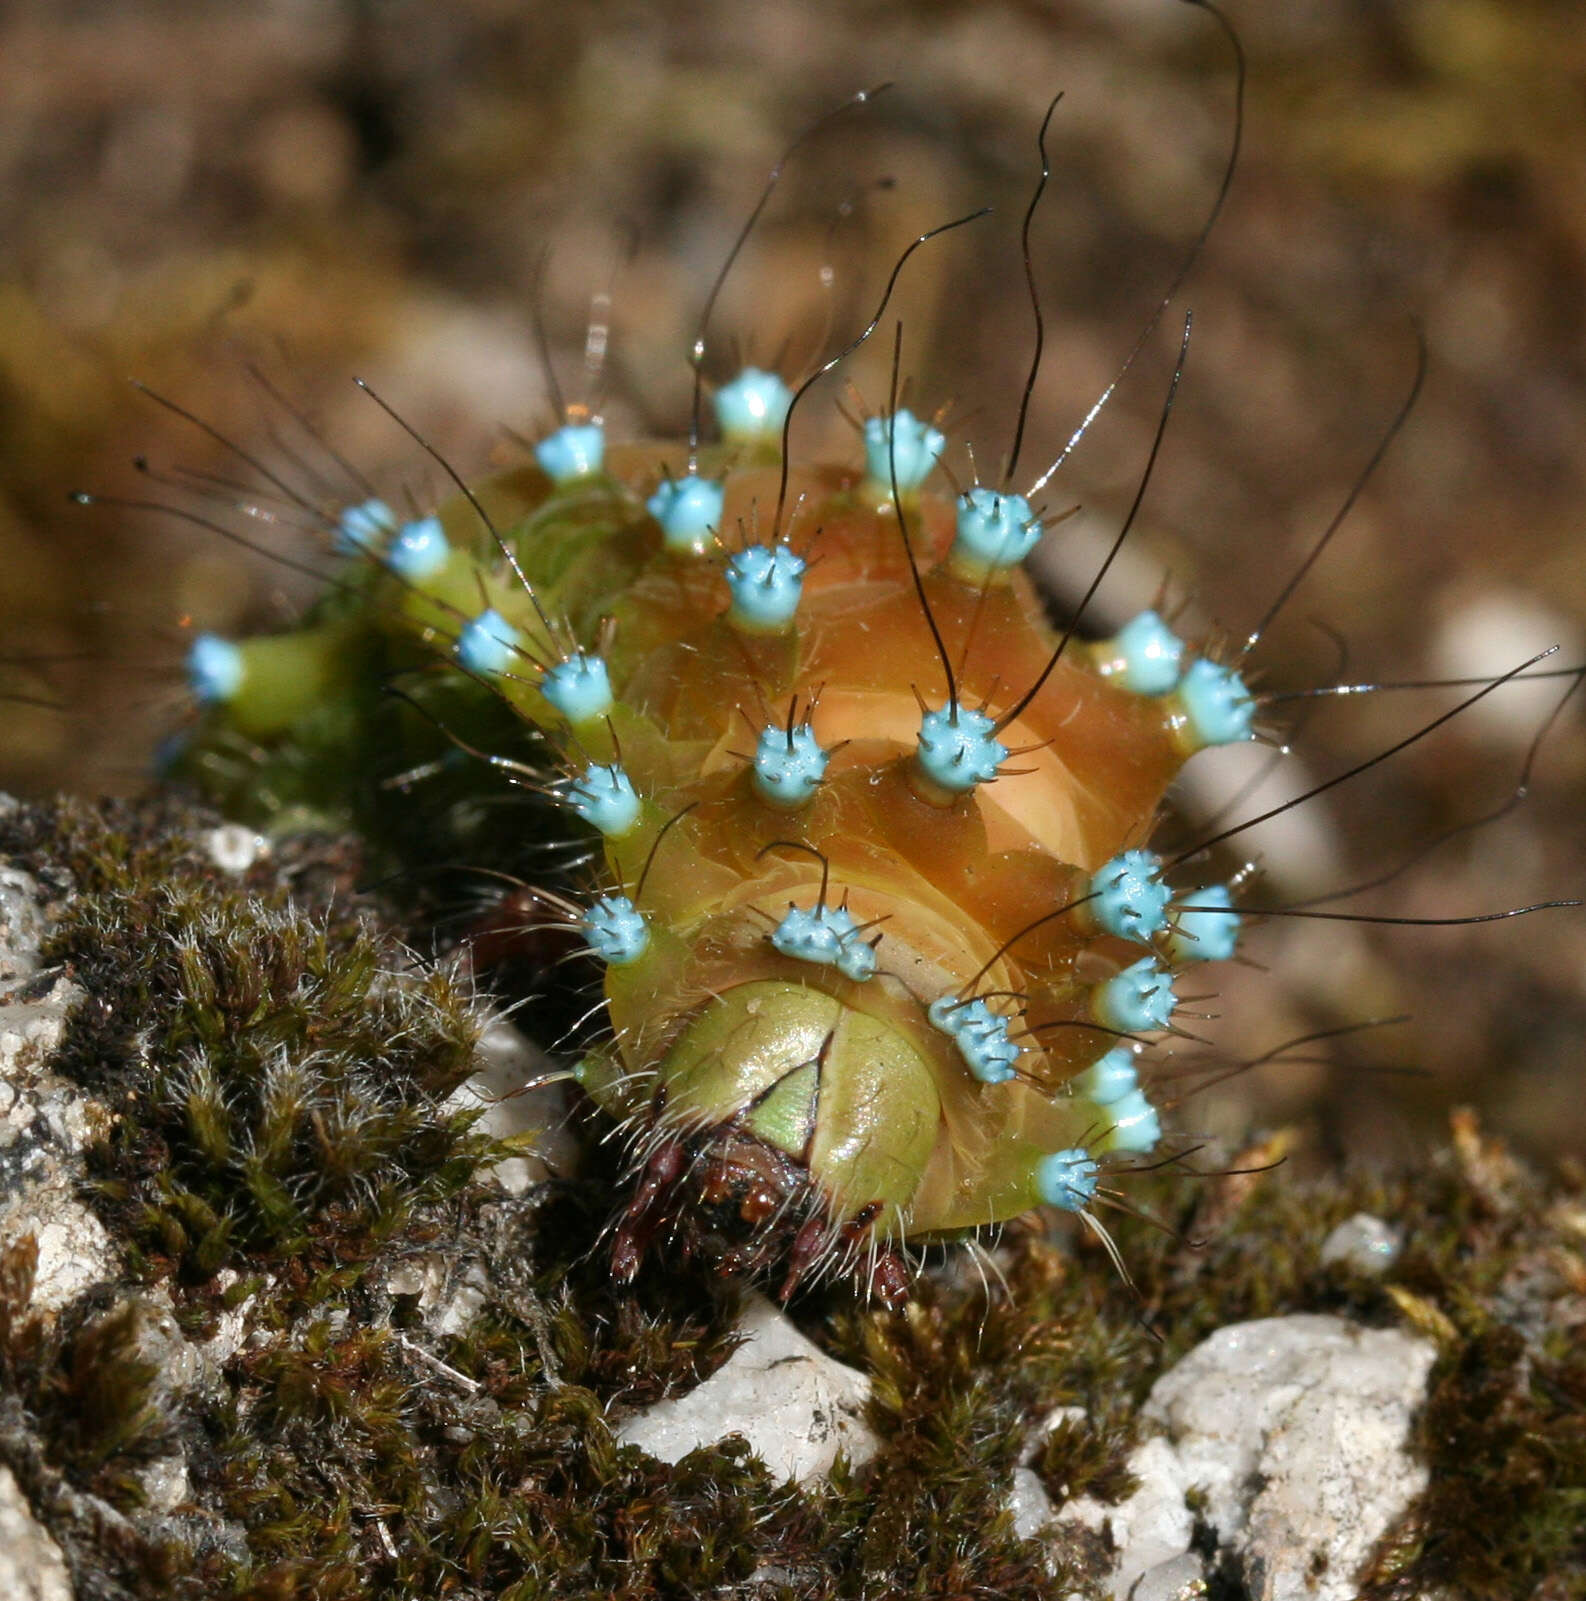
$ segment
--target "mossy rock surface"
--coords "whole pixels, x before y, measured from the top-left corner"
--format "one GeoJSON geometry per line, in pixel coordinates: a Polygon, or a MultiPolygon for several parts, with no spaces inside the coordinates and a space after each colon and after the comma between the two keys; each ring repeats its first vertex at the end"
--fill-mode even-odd
{"type": "Polygon", "coordinates": [[[1060,1405],[1083,1407],[1087,1420],[1050,1433],[1033,1464],[1052,1496],[1125,1497],[1138,1408],[1158,1374],[1213,1330],[1243,1319],[1314,1310],[1427,1334],[1441,1352],[1415,1439],[1431,1470],[1430,1487],[1379,1549],[1366,1595],[1586,1595],[1586,1362],[1577,1333],[1586,1297],[1586,1173],[1537,1178],[1458,1120],[1451,1149],[1404,1177],[1344,1173],[1301,1182],[1256,1147],[1204,1179],[1162,1177],[1144,1201],[1169,1230],[1122,1217],[1116,1231],[1138,1300],[1088,1240],[1010,1229],[996,1257],[1006,1283],[987,1286],[962,1255],[929,1266],[905,1312],[868,1311],[835,1290],[792,1307],[806,1333],[871,1376],[878,1457],[804,1491],[779,1483],[731,1440],[667,1466],[613,1440],[613,1426],[637,1407],[688,1387],[726,1360],[739,1303],[734,1289],[675,1263],[650,1268],[629,1288],[612,1284],[601,1247],[616,1175],[597,1141],[579,1175],[511,1195],[490,1174],[502,1152],[448,1098],[469,1073],[482,1012],[472,985],[444,961],[416,957],[376,898],[360,893],[356,844],[323,840],[287,845],[240,881],[214,868],[194,841],[214,820],[165,800],[136,807],[72,804],[6,813],[3,846],[57,901],[47,958],[70,965],[87,994],[52,1065],[109,1107],[111,1132],[88,1155],[83,1195],[113,1236],[125,1270],[50,1317],[30,1310],[31,1240],[9,1240],[0,1269],[0,1456],[65,1554],[81,1596],[813,1596],[1094,1594],[1110,1562],[1100,1539],[1054,1547],[1016,1537],[1005,1499],[1033,1427],[1060,1405]],[[1392,1221],[1406,1246],[1379,1278],[1319,1257],[1330,1229],[1361,1210],[1392,1221]],[[180,1461],[185,1498],[152,1506],[153,1468],[180,1461]]]}

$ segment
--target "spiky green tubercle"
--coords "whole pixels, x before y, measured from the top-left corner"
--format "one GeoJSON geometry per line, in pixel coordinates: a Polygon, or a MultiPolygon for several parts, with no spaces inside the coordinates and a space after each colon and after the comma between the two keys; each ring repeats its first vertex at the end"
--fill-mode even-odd
{"type": "Polygon", "coordinates": [[[785,1218],[813,1220],[816,1235],[789,1243],[794,1280],[860,1248],[883,1295],[898,1293],[884,1263],[898,1246],[1001,1222],[1041,1202],[1082,1209],[1159,1139],[1146,1051],[1127,1086],[1091,1082],[1126,1040],[1148,1045],[1172,1027],[1176,969],[1231,954],[1239,918],[1226,889],[1170,886],[1161,860],[1139,846],[1180,763],[1197,748],[1251,737],[1254,703],[1235,670],[1191,653],[1149,612],[1105,642],[1061,655],[1018,565],[1042,530],[1022,495],[974,487],[948,501],[922,487],[944,448],[941,433],[906,413],[868,419],[864,466],[792,467],[784,492],[776,456],[784,404],[765,374],[748,372],[717,394],[723,445],[692,451],[608,444],[594,422],[574,420],[535,446],[533,459],[399,529],[354,507],[368,536],[344,586],[297,633],[241,642],[197,641],[190,668],[206,717],[186,761],[202,774],[248,741],[274,805],[301,819],[280,775],[346,759],[332,741],[397,691],[401,736],[384,769],[514,774],[599,837],[601,868],[579,930],[604,969],[613,1040],[579,1069],[588,1091],[628,1127],[643,1182],[617,1234],[618,1267],[631,1273],[654,1232],[700,1203],[736,1211],[747,1238],[785,1218]],[[747,1131],[778,1154],[775,1174],[750,1181],[726,1145],[747,1131]],[[728,538],[777,503],[797,509],[763,544],[728,538]]]}

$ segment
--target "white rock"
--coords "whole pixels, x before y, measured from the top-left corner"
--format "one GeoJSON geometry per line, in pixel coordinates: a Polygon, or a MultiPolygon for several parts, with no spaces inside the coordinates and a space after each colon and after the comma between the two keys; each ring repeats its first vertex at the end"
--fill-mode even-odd
{"type": "Polygon", "coordinates": [[[719,1371],[686,1395],[660,1402],[623,1424],[616,1434],[620,1442],[634,1444],[667,1462],[676,1462],[695,1449],[739,1433],[776,1476],[804,1481],[827,1474],[840,1449],[856,1464],[872,1456],[878,1443],[861,1418],[870,1393],[870,1379],[821,1352],[767,1298],[751,1298],[739,1327],[746,1339],[719,1371]]]}
{"type": "Polygon", "coordinates": [[[469,1262],[461,1267],[441,1251],[418,1252],[393,1264],[384,1277],[384,1288],[394,1296],[416,1296],[417,1309],[436,1333],[447,1335],[461,1334],[471,1325],[488,1302],[492,1288],[485,1270],[478,1262],[469,1262]]]}
{"type": "Polygon", "coordinates": [[[495,1019],[483,1030],[476,1049],[477,1072],[448,1099],[444,1110],[483,1108],[478,1127],[493,1137],[518,1143],[518,1154],[495,1165],[489,1174],[511,1194],[523,1194],[553,1174],[567,1174],[576,1169],[579,1149],[568,1127],[569,1105],[564,1081],[523,1092],[523,1086],[551,1075],[552,1069],[545,1056],[505,1019],[495,1019]]]}
{"type": "Polygon", "coordinates": [[[1193,1533],[1193,1517],[1186,1505],[1186,1495],[1194,1483],[1169,1441],[1154,1437],[1137,1446],[1128,1459],[1129,1470],[1142,1482],[1132,1496],[1110,1507],[1090,1497],[1077,1497],[1064,1504],[1059,1514],[1061,1521],[1072,1521],[1094,1530],[1110,1528],[1113,1544],[1120,1554],[1118,1564],[1110,1578],[1111,1594],[1120,1598],[1132,1595],[1134,1585],[1154,1569],[1187,1553],[1193,1533]]]}
{"type": "Polygon", "coordinates": [[[1148,1570],[1135,1580],[1127,1591],[1128,1601],[1196,1601],[1207,1594],[1207,1585],[1202,1563],[1195,1553],[1187,1551],[1148,1570]]]}
{"type": "Polygon", "coordinates": [[[405,1258],[393,1264],[385,1275],[384,1287],[392,1296],[416,1296],[420,1310],[427,1312],[436,1304],[445,1287],[447,1275],[447,1260],[441,1252],[421,1252],[405,1258]]]}
{"type": "Polygon", "coordinates": [[[10,865],[0,865],[0,986],[12,986],[29,977],[39,969],[39,948],[45,927],[38,887],[33,877],[10,865]]]}
{"type": "MultiPolygon", "coordinates": [[[[61,979],[42,997],[31,1000],[14,999],[14,990],[0,997],[0,1072],[10,1083],[35,1070],[59,1045],[63,1036],[67,1011],[81,993],[75,986],[61,979]]],[[[21,960],[32,960],[24,953],[21,960]]]]}
{"type": "Polygon", "coordinates": [[[1014,1471],[1007,1501],[1008,1510],[1012,1513],[1015,1533],[1021,1538],[1032,1538],[1053,1518],[1054,1511],[1051,1501],[1039,1476],[1031,1468],[1020,1466],[1014,1471]]]}
{"type": "Polygon", "coordinates": [[[35,1519],[10,1469],[0,1465],[0,1595],[11,1601],[72,1601],[73,1593],[63,1555],[45,1530],[35,1519]]]}
{"type": "Polygon", "coordinates": [[[210,1341],[192,1341],[182,1332],[169,1291],[162,1285],[143,1294],[137,1301],[136,1354],[156,1369],[151,1399],[173,1410],[189,1392],[196,1390],[215,1394],[225,1385],[221,1366],[240,1342],[240,1337],[227,1333],[227,1314],[222,1314],[220,1332],[210,1341]]]}
{"type": "Polygon", "coordinates": [[[52,1190],[34,1193],[29,1204],[0,1211],[0,1237],[10,1240],[32,1232],[38,1244],[38,1257],[31,1306],[33,1310],[55,1312],[89,1288],[115,1275],[115,1252],[108,1234],[96,1216],[78,1203],[52,1190]]]}
{"type": "MultiPolygon", "coordinates": [[[[237,1304],[220,1312],[216,1321],[215,1333],[200,1346],[207,1369],[218,1377],[227,1361],[242,1348],[250,1332],[250,1320],[253,1312],[260,1302],[260,1292],[273,1288],[274,1280],[264,1276],[256,1289],[237,1304]]],[[[235,1269],[223,1268],[215,1275],[213,1286],[216,1291],[224,1292],[240,1281],[241,1276],[235,1269]]]]}
{"type": "Polygon", "coordinates": [[[1331,1230],[1319,1250],[1322,1264],[1341,1262],[1364,1274],[1380,1275],[1397,1259],[1402,1243],[1400,1231],[1381,1219],[1367,1213],[1358,1213],[1331,1230]]]}
{"type": "Polygon", "coordinates": [[[108,1113],[74,1084],[48,1071],[47,1062],[61,1041],[69,1011],[81,997],[81,990],[62,977],[40,993],[48,975],[41,969],[38,950],[47,926],[38,886],[26,873],[0,867],[0,1240],[11,1241],[31,1233],[39,1247],[32,1306],[52,1312],[113,1272],[116,1255],[103,1224],[77,1199],[85,1144],[109,1128],[108,1113]]]}
{"type": "Polygon", "coordinates": [[[460,1335],[475,1321],[489,1300],[490,1288],[488,1280],[482,1267],[475,1263],[467,1266],[463,1271],[453,1293],[441,1308],[433,1322],[437,1332],[444,1335],[460,1335]]]}
{"type": "MultiPolygon", "coordinates": [[[[1436,1353],[1431,1343],[1394,1330],[1364,1329],[1335,1317],[1304,1315],[1235,1325],[1219,1330],[1156,1383],[1142,1417],[1165,1427],[1172,1442],[1178,1482],[1199,1487],[1206,1497],[1205,1515],[1237,1562],[1247,1593],[1261,1601],[1347,1601],[1355,1594],[1353,1575],[1392,1521],[1426,1484],[1426,1470],[1407,1455],[1408,1428],[1436,1353]]],[[[1134,1547],[1121,1541],[1131,1561],[1134,1547]]]]}
{"type": "Polygon", "coordinates": [[[1332,1316],[1296,1316],[1231,1326],[1216,1332],[1155,1383],[1141,1423],[1167,1431],[1144,1441],[1128,1458],[1141,1487],[1124,1502],[1110,1507],[1084,1496],[1060,1505],[1055,1520],[1109,1533],[1119,1557],[1106,1589],[1118,1601],[1187,1601],[1206,1592],[1201,1559],[1189,1549],[1194,1527],[1185,1497],[1198,1491],[1228,1571],[1255,1601],[1351,1601],[1355,1572],[1391,1523],[1425,1485],[1427,1473],[1406,1454],[1409,1426],[1436,1352],[1428,1342],[1395,1331],[1365,1329],[1332,1316]]]}
{"type": "Polygon", "coordinates": [[[157,1515],[171,1515],[190,1498],[190,1485],[186,1457],[178,1453],[153,1459],[141,1468],[136,1476],[144,1497],[145,1511],[157,1515]]]}
{"type": "Polygon", "coordinates": [[[245,872],[271,850],[267,837],[242,824],[225,824],[205,831],[200,837],[200,843],[214,865],[222,871],[239,875],[245,872]]]}

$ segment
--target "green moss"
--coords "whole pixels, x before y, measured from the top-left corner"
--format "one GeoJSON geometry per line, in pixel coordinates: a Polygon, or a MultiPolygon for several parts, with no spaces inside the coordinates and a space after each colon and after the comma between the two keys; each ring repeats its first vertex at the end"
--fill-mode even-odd
{"type": "Polygon", "coordinates": [[[1575,1570],[1575,1589],[1556,1594],[1586,1594],[1586,1357],[1578,1350],[1549,1360],[1531,1361],[1516,1330],[1500,1329],[1460,1338],[1434,1371],[1431,1393],[1417,1431],[1417,1444],[1438,1469],[1434,1484],[1411,1517],[1396,1532],[1378,1566],[1378,1580],[1369,1594],[1393,1597],[1425,1593],[1429,1585],[1442,1585],[1479,1601],[1532,1593],[1537,1585],[1575,1570]]]}
{"type": "Polygon", "coordinates": [[[987,1301],[980,1290],[942,1290],[927,1281],[905,1314],[845,1311],[832,1318],[838,1350],[871,1372],[874,1386],[870,1422],[887,1445],[883,1458],[858,1472],[838,1471],[819,1501],[838,1561],[830,1593],[844,1595],[991,1594],[1014,1597],[1047,1595],[1050,1582],[1039,1547],[1015,1537],[1005,1501],[1032,1422],[1056,1401],[1064,1340],[1027,1302],[987,1301]]]}
{"type": "Polygon", "coordinates": [[[1482,1142],[1469,1122],[1456,1119],[1456,1159],[1444,1165],[1451,1212],[1460,1222],[1405,1265],[1407,1316],[1424,1321],[1423,1307],[1436,1312],[1441,1351],[1416,1429],[1416,1448],[1432,1469],[1428,1489],[1384,1543],[1364,1594],[1372,1601],[1393,1601],[1440,1590],[1484,1601],[1519,1595],[1586,1597],[1586,1352],[1579,1335],[1580,1308],[1586,1292],[1586,1200],[1578,1174],[1570,1188],[1550,1191],[1511,1163],[1498,1145],[1482,1142]]]}
{"type": "Polygon", "coordinates": [[[0,1249],[0,1457],[79,1575],[92,1576],[82,1593],[152,1597],[174,1593],[187,1555],[180,1543],[139,1529],[129,1519],[145,1502],[138,1470],[175,1447],[178,1422],[159,1404],[156,1366],[139,1349],[140,1304],[123,1299],[106,1310],[81,1302],[65,1317],[47,1317],[31,1309],[38,1243],[28,1234],[0,1249]]]}
{"type": "Polygon", "coordinates": [[[28,1315],[37,1243],[29,1236],[8,1245],[0,1262],[0,1358],[9,1391],[39,1417],[52,1438],[58,1460],[83,1485],[116,1505],[137,1506],[140,1496],[128,1476],[132,1468],[170,1448],[171,1430],[154,1399],[158,1368],[138,1352],[139,1307],[126,1301],[107,1312],[58,1321],[28,1315]]]}
{"type": "Polygon", "coordinates": [[[184,832],[149,830],[129,813],[67,804],[57,815],[52,844],[78,888],[44,954],[73,968],[93,998],[74,1013],[57,1063],[116,1113],[113,1135],[95,1155],[98,1205],[139,1246],[150,1274],[170,1263],[189,1279],[204,1279],[243,1256],[362,1259],[424,1208],[466,1184],[484,1147],[469,1131],[470,1113],[441,1111],[442,1101],[468,1077],[478,1027],[468,987],[444,968],[394,972],[395,950],[349,913],[310,915],[282,894],[249,895],[203,864],[184,832]]]}
{"type": "Polygon", "coordinates": [[[138,1347],[139,1307],[125,1301],[103,1315],[88,1320],[63,1339],[47,1391],[39,1402],[58,1419],[55,1434],[63,1460],[84,1482],[115,1504],[137,1504],[138,1492],[128,1476],[133,1466],[170,1450],[173,1433],[156,1400],[157,1365],[142,1355],[138,1347]]]}

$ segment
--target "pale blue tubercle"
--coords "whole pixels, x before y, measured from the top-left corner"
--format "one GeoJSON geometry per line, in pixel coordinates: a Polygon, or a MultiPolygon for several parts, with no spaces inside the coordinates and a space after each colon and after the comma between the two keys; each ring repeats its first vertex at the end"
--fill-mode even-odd
{"type": "Polygon", "coordinates": [[[186,668],[189,687],[197,700],[204,704],[227,703],[237,695],[244,677],[244,661],[241,649],[234,643],[212,633],[201,633],[193,641],[186,656],[186,668]]]}
{"type": "Polygon", "coordinates": [[[732,626],[748,632],[765,633],[782,631],[792,622],[802,596],[802,577],[807,565],[786,543],[773,546],[751,545],[731,555],[724,572],[731,596],[728,619],[732,626]]]}
{"type": "Polygon", "coordinates": [[[1186,730],[1197,749],[1252,739],[1255,702],[1241,676],[1234,670],[1203,657],[1192,661],[1174,692],[1186,730]]]}
{"type": "Polygon", "coordinates": [[[1136,1087],[1104,1108],[1109,1125],[1099,1141],[1105,1150],[1144,1154],[1154,1149],[1161,1139],[1160,1117],[1141,1088],[1136,1087]]]}
{"type": "Polygon", "coordinates": [[[398,577],[409,582],[421,582],[433,576],[444,566],[451,551],[439,517],[429,516],[410,521],[402,526],[385,557],[387,567],[398,577]]]}
{"type": "Polygon", "coordinates": [[[903,408],[891,418],[881,414],[867,418],[864,424],[864,445],[867,480],[889,494],[895,477],[899,494],[906,494],[918,488],[933,470],[945,447],[945,437],[941,431],[903,408]]]}
{"type": "Polygon", "coordinates": [[[924,776],[939,787],[958,794],[992,779],[1009,751],[994,735],[994,721],[982,712],[951,704],[924,714],[918,736],[917,763],[924,776]]]}
{"type": "Polygon", "coordinates": [[[643,916],[628,897],[621,895],[608,895],[595,900],[579,924],[592,953],[609,966],[629,965],[641,958],[649,946],[649,932],[643,916]]]}
{"type": "Polygon", "coordinates": [[[1135,1047],[1127,1042],[1123,1042],[1108,1051],[1073,1081],[1075,1092],[1098,1106],[1109,1107],[1138,1087],[1135,1047]]]}
{"type": "Polygon", "coordinates": [[[692,472],[683,477],[664,479],[646,501],[647,510],[662,527],[665,548],[680,553],[703,554],[713,542],[721,520],[725,491],[722,481],[703,478],[692,472]]]}
{"type": "Polygon", "coordinates": [[[344,509],[338,517],[334,547],[337,554],[346,556],[378,550],[384,540],[398,526],[396,516],[383,500],[371,498],[361,503],[344,509]]]}
{"type": "Polygon", "coordinates": [[[1187,903],[1178,907],[1170,925],[1167,947],[1170,957],[1177,962],[1227,961],[1234,956],[1242,921],[1241,915],[1233,909],[1232,891],[1228,885],[1212,885],[1189,893],[1187,903]]]}
{"type": "Polygon", "coordinates": [[[822,965],[834,965],[848,978],[861,982],[870,978],[876,967],[876,950],[861,937],[847,908],[818,904],[808,911],[792,905],[770,936],[771,944],[782,954],[804,961],[822,965]]]}
{"type": "Polygon", "coordinates": [[[619,764],[593,764],[565,790],[565,800],[577,814],[607,838],[622,838],[631,831],[639,819],[641,808],[637,794],[625,770],[619,764]]]}
{"type": "Polygon", "coordinates": [[[952,1038],[974,1077],[989,1086],[1002,1083],[1016,1077],[1014,1066],[1022,1048],[1010,1038],[1008,1019],[993,1013],[983,1000],[962,1001],[948,994],[931,1003],[928,1009],[929,1021],[938,1029],[952,1038]]]}
{"type": "Polygon", "coordinates": [[[1107,1127],[1100,1142],[1104,1149],[1143,1153],[1152,1150],[1161,1138],[1160,1118],[1137,1080],[1135,1047],[1126,1042],[1111,1049],[1073,1082],[1077,1093],[1089,1100],[1103,1113],[1107,1127]]]}
{"type": "Polygon", "coordinates": [[[607,666],[600,655],[576,652],[571,657],[549,669],[539,685],[546,700],[574,726],[603,717],[612,709],[613,699],[607,666]]]}
{"type": "Polygon", "coordinates": [[[1042,524],[1022,495],[1000,493],[979,485],[970,489],[957,501],[955,541],[950,553],[952,559],[977,572],[1009,570],[1022,562],[1042,536],[1042,524]]]}
{"type": "Polygon", "coordinates": [[[1081,1212],[1093,1198],[1097,1189],[1099,1166],[1084,1148],[1071,1148],[1043,1156],[1036,1164],[1035,1175],[1037,1188],[1042,1201],[1068,1211],[1081,1212]]]}
{"type": "Polygon", "coordinates": [[[738,442],[779,438],[793,397],[790,389],[776,374],[749,367],[715,392],[714,407],[720,431],[727,441],[738,442]]]}
{"type": "Polygon", "coordinates": [[[828,762],[828,753],[820,747],[809,724],[802,724],[789,731],[784,725],[769,725],[760,733],[753,762],[753,784],[757,793],[771,805],[789,809],[801,807],[812,798],[824,775],[828,762]]]}
{"type": "Polygon", "coordinates": [[[1124,1033],[1136,1033],[1166,1028],[1175,1004],[1171,976],[1154,957],[1145,957],[1094,988],[1092,992],[1092,1012],[1098,1022],[1124,1033]]]}
{"type": "Polygon", "coordinates": [[[1184,645],[1154,610],[1145,610],[1129,620],[1112,639],[1091,647],[1103,676],[1117,676],[1127,688],[1141,695],[1160,696],[1171,692],[1180,682],[1184,645]]]}
{"type": "Polygon", "coordinates": [[[539,466],[558,487],[599,473],[602,467],[604,452],[604,428],[597,422],[564,424],[534,446],[534,453],[539,466]]]}
{"type": "Polygon", "coordinates": [[[1167,928],[1166,910],[1171,892],[1160,876],[1162,860],[1150,851],[1136,849],[1126,851],[1107,862],[1093,875],[1090,885],[1091,898],[1085,905],[1093,922],[1107,933],[1146,944],[1167,928]]]}
{"type": "Polygon", "coordinates": [[[493,676],[503,674],[514,661],[519,637],[517,630],[493,608],[488,608],[462,627],[455,649],[457,657],[462,666],[470,672],[483,676],[493,676]]]}

